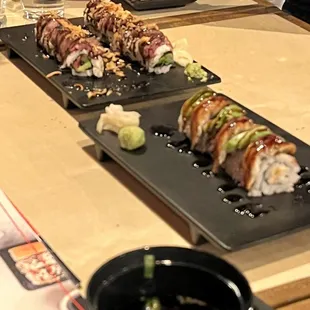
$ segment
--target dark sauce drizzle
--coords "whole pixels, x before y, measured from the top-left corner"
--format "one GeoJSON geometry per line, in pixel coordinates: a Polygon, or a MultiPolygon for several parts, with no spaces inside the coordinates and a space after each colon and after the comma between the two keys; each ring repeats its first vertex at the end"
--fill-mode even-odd
{"type": "Polygon", "coordinates": [[[158,125],[154,126],[152,126],[151,129],[152,134],[156,136],[161,137],[169,138],[174,134],[175,130],[172,126],[158,125]]]}
{"type": "Polygon", "coordinates": [[[309,172],[309,168],[306,166],[300,166],[301,169],[299,173],[300,175],[304,173],[309,172]]]}
{"type": "Polygon", "coordinates": [[[180,153],[184,153],[190,155],[192,154],[192,151],[189,145],[185,145],[187,146],[184,146],[178,149],[179,154],[180,153]]]}
{"type": "Polygon", "coordinates": [[[247,203],[249,204],[242,205],[238,207],[235,208],[234,211],[237,214],[242,216],[246,215],[251,218],[253,219],[258,217],[262,217],[266,215],[276,208],[273,207],[273,206],[264,207],[263,205],[258,203],[259,204],[247,203]]]}
{"type": "Polygon", "coordinates": [[[242,201],[243,199],[243,197],[241,195],[237,194],[230,194],[228,195],[223,198],[223,202],[224,202],[228,204],[230,204],[242,201]]]}
{"type": "Polygon", "coordinates": [[[207,169],[203,170],[201,174],[206,177],[209,178],[214,177],[215,176],[211,169],[207,169]]]}
{"type": "Polygon", "coordinates": [[[298,188],[303,188],[305,186],[310,185],[310,175],[308,174],[303,174],[302,176],[301,174],[300,180],[296,183],[295,187],[298,188]]]}
{"type": "Polygon", "coordinates": [[[212,161],[210,157],[202,157],[204,158],[198,159],[191,165],[195,168],[202,168],[207,167],[211,165],[212,161]]]}
{"type": "MultiPolygon", "coordinates": [[[[151,126],[151,133],[158,137],[168,138],[169,140],[165,147],[175,150],[179,153],[192,154],[191,145],[190,141],[184,134],[179,132],[171,126],[159,125],[151,126]]],[[[252,219],[264,216],[276,208],[272,206],[266,207],[259,203],[249,203],[239,206],[234,209],[234,212],[240,215],[246,215],[252,219]]],[[[306,185],[306,192],[310,195],[310,175],[305,175],[305,173],[309,172],[309,168],[305,166],[301,166],[300,174],[301,178],[296,185],[296,188],[302,188],[306,185]]],[[[229,180],[229,183],[222,184],[217,189],[222,195],[239,187],[237,184],[233,183],[225,172],[222,171],[218,174],[221,178],[229,180]]],[[[212,163],[212,157],[207,155],[201,156],[201,153],[198,158],[193,163],[192,165],[195,169],[209,167],[212,163]]],[[[238,194],[228,194],[223,199],[223,203],[232,204],[240,202],[245,198],[238,194]]],[[[211,169],[205,169],[200,173],[205,177],[210,178],[215,176],[211,169]]],[[[298,194],[295,198],[295,203],[304,203],[304,198],[298,194]]]]}
{"type": "Polygon", "coordinates": [[[217,190],[221,193],[225,193],[229,191],[231,191],[237,188],[238,186],[236,184],[232,183],[226,183],[228,184],[224,184],[220,186],[219,186],[217,190]]]}
{"type": "Polygon", "coordinates": [[[27,37],[29,36],[25,33],[22,39],[23,42],[27,41],[29,37],[27,37]]]}
{"type": "Polygon", "coordinates": [[[192,153],[192,152],[189,139],[183,134],[179,132],[175,131],[171,139],[165,146],[171,149],[174,149],[178,151],[178,153],[183,153],[191,155],[192,153]]]}

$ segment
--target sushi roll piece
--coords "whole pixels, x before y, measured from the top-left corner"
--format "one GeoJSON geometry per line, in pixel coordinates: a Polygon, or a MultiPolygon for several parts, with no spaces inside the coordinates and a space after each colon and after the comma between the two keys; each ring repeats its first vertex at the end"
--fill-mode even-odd
{"type": "Polygon", "coordinates": [[[222,95],[215,95],[208,99],[206,103],[199,105],[193,112],[191,124],[191,147],[201,152],[213,152],[214,144],[214,140],[218,132],[221,128],[228,120],[236,118],[245,115],[246,112],[239,106],[235,104],[229,99],[222,95]]]}
{"type": "Polygon", "coordinates": [[[89,30],[106,43],[110,44],[110,48],[114,51],[128,57],[133,61],[140,63],[149,72],[154,72],[157,74],[163,74],[169,71],[174,62],[173,55],[173,48],[171,43],[167,37],[162,33],[156,25],[151,25],[147,24],[137,17],[133,15],[128,11],[123,9],[122,4],[117,4],[109,0],[90,0],[87,4],[84,13],[84,21],[89,30]]]}
{"type": "Polygon", "coordinates": [[[248,196],[258,197],[264,195],[271,195],[279,193],[294,191],[294,185],[300,178],[299,174],[300,168],[299,164],[294,156],[296,152],[296,148],[295,144],[286,141],[282,138],[272,133],[268,128],[257,125],[256,127],[232,137],[226,144],[229,153],[222,165],[223,169],[238,183],[248,191],[248,196]]]}
{"type": "Polygon", "coordinates": [[[184,132],[191,141],[191,147],[193,150],[197,150],[201,152],[213,152],[214,139],[216,135],[221,128],[229,120],[245,115],[246,112],[239,106],[235,104],[229,99],[223,95],[217,94],[208,88],[206,88],[193,95],[190,99],[186,101],[182,107],[178,121],[179,125],[179,131],[184,132]]]}
{"type": "Polygon", "coordinates": [[[257,140],[249,145],[244,153],[242,162],[244,173],[243,181],[244,186],[248,191],[249,196],[271,195],[286,192],[294,192],[294,185],[298,182],[300,178],[299,174],[300,170],[299,164],[294,156],[296,152],[296,145],[286,141],[282,138],[274,134],[269,134],[261,139],[257,140]]]}
{"type": "Polygon", "coordinates": [[[119,76],[124,76],[122,69],[125,65],[124,61],[118,57],[118,53],[112,53],[108,48],[104,48],[95,37],[92,37],[90,33],[79,26],[76,26],[66,19],[50,14],[44,14],[38,20],[36,26],[36,40],[39,45],[43,47],[46,52],[51,56],[55,57],[61,65],[60,69],[70,68],[73,76],[94,76],[101,78],[105,72],[114,73],[119,76]]]}
{"type": "Polygon", "coordinates": [[[191,130],[192,114],[195,109],[196,108],[200,105],[204,103],[204,101],[216,95],[216,93],[212,90],[210,88],[206,87],[194,94],[193,96],[186,100],[182,106],[179,116],[178,121],[179,131],[185,133],[185,134],[189,139],[191,136],[191,130]]]}
{"type": "Polygon", "coordinates": [[[216,175],[221,167],[236,182],[247,190],[249,196],[273,195],[277,193],[290,192],[294,191],[294,185],[299,179],[300,167],[295,157],[296,145],[286,141],[272,132],[267,126],[256,124],[246,116],[246,111],[227,97],[213,92],[209,89],[205,88],[195,94],[183,104],[178,120],[179,131],[185,133],[190,140],[192,149],[204,153],[209,153],[214,159],[212,170],[216,175]]]}
{"type": "Polygon", "coordinates": [[[243,116],[235,119],[232,119],[225,124],[221,129],[216,136],[214,143],[213,154],[214,161],[212,169],[214,173],[217,173],[220,167],[225,161],[228,154],[228,151],[226,147],[227,144],[230,139],[235,136],[253,128],[255,125],[253,121],[247,117],[243,116]]]}

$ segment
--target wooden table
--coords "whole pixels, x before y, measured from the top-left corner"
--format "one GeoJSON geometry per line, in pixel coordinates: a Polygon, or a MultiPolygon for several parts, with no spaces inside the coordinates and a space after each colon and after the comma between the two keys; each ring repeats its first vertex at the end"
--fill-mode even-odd
{"type": "MultiPolygon", "coordinates": [[[[98,112],[84,113],[78,110],[66,111],[54,102],[61,102],[61,95],[24,62],[20,59],[10,61],[0,54],[0,88],[1,92],[0,135],[1,146],[0,165],[0,187],[6,192],[40,232],[64,261],[81,280],[84,288],[95,269],[108,259],[122,252],[145,245],[174,245],[190,247],[188,227],[178,217],[173,214],[155,197],[113,162],[100,164],[95,161],[92,143],[77,127],[78,120],[96,116],[98,112]]],[[[185,37],[189,40],[191,52],[196,59],[221,76],[223,83],[213,86],[215,90],[222,91],[252,109],[273,121],[309,144],[310,114],[307,100],[310,96],[309,68],[310,60],[310,37],[305,24],[287,16],[263,1],[257,1],[255,12],[245,13],[246,9],[242,6],[232,12],[230,8],[207,12],[189,13],[178,16],[156,18],[172,40],[185,37]]],[[[225,253],[207,244],[201,248],[216,253],[237,266],[248,278],[254,291],[268,303],[280,309],[308,309],[310,266],[310,229],[234,253],[225,253]]],[[[146,104],[157,104],[162,100],[158,100],[146,104]]]]}

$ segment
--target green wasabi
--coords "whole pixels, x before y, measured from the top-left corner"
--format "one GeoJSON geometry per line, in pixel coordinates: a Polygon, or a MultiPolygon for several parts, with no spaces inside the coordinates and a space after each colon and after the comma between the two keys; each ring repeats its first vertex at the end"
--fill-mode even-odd
{"type": "Polygon", "coordinates": [[[272,132],[267,127],[263,126],[260,126],[244,132],[242,132],[232,137],[226,144],[226,149],[227,153],[231,153],[236,151],[237,150],[241,150],[245,148],[251,143],[266,136],[271,134],[272,132]]]}
{"type": "Polygon", "coordinates": [[[207,73],[206,71],[202,69],[201,65],[197,63],[191,63],[187,65],[184,72],[188,77],[190,80],[194,78],[195,79],[200,79],[202,83],[203,82],[207,81],[207,73]]]}
{"type": "Polygon", "coordinates": [[[145,134],[144,130],[137,126],[128,126],[121,128],[118,133],[118,137],[120,144],[121,148],[127,150],[131,151],[137,149],[141,147],[145,144],[145,134]]]}

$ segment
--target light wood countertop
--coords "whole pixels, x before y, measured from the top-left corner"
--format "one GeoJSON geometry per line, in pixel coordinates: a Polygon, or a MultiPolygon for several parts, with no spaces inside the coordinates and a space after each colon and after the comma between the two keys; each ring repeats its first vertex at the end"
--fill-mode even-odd
{"type": "MultiPolygon", "coordinates": [[[[113,162],[98,164],[90,154],[92,142],[79,130],[77,122],[28,77],[35,79],[36,74],[28,73],[21,60],[14,61],[16,66],[0,54],[0,89],[1,93],[0,134],[1,147],[0,160],[0,186],[40,232],[74,273],[81,279],[84,287],[93,272],[105,261],[122,252],[146,245],[166,245],[191,246],[178,232],[185,225],[169,213],[164,205],[113,162]],[[25,68],[25,75],[18,69],[25,68]]],[[[222,83],[212,88],[223,92],[284,128],[304,141],[310,144],[310,111],[309,107],[310,89],[309,75],[310,69],[310,36],[294,25],[281,33],[277,29],[276,16],[255,16],[255,21],[245,20],[246,29],[242,29],[242,19],[214,25],[196,25],[165,30],[172,40],[186,37],[190,44],[190,51],[194,58],[222,77],[222,83]],[[263,24],[265,29],[258,28],[254,25],[263,24]],[[262,21],[270,22],[270,29],[266,25],[262,21]]],[[[234,253],[223,253],[206,244],[203,249],[212,251],[229,260],[244,272],[256,292],[264,289],[310,276],[310,229],[234,253]]]]}
{"type": "MultiPolygon", "coordinates": [[[[135,12],[136,15],[142,16],[145,18],[154,18],[170,16],[175,16],[185,14],[216,10],[220,9],[254,5],[258,3],[252,0],[196,0],[198,1],[184,7],[166,10],[156,10],[135,12]]],[[[31,21],[28,21],[23,18],[23,14],[21,2],[17,1],[9,0],[7,2],[7,10],[6,14],[8,19],[7,26],[13,26],[31,23],[31,21]]],[[[87,1],[82,1],[77,0],[73,1],[65,1],[65,14],[67,18],[77,17],[82,16],[85,5],[87,1]]]]}

